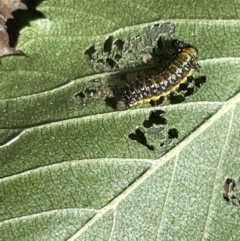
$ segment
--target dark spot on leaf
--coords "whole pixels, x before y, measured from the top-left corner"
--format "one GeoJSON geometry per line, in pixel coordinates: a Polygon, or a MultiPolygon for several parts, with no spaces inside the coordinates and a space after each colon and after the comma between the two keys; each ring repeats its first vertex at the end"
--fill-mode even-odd
{"type": "Polygon", "coordinates": [[[118,47],[119,51],[122,51],[123,49],[124,41],[121,39],[119,39],[115,41],[114,44],[118,47]]]}
{"type": "Polygon", "coordinates": [[[81,98],[81,99],[85,98],[85,94],[82,92],[80,92],[76,94],[75,95],[76,98],[81,98]]]}
{"type": "Polygon", "coordinates": [[[90,95],[94,94],[98,91],[96,89],[90,88],[86,88],[85,90],[85,94],[86,93],[90,95]]]}
{"type": "Polygon", "coordinates": [[[154,146],[147,144],[147,140],[144,133],[138,128],[135,132],[136,133],[133,133],[129,134],[129,138],[132,140],[134,140],[145,146],[150,150],[152,151],[154,150],[154,146]]]}
{"type": "Polygon", "coordinates": [[[164,111],[158,110],[156,111],[152,111],[150,114],[149,118],[143,122],[143,126],[146,128],[150,128],[154,124],[159,125],[163,125],[167,124],[167,120],[163,117],[164,111]]]}
{"type": "Polygon", "coordinates": [[[84,54],[88,56],[90,60],[94,59],[93,56],[95,52],[96,54],[96,51],[95,46],[91,46],[91,47],[87,49],[84,53],[84,54]]]}
{"type": "Polygon", "coordinates": [[[160,49],[162,49],[164,46],[162,38],[159,38],[157,42],[157,47],[160,49]]]}
{"type": "Polygon", "coordinates": [[[115,58],[116,61],[118,61],[123,57],[121,56],[122,55],[116,54],[114,58],[115,58]]]}
{"type": "Polygon", "coordinates": [[[184,95],[176,95],[170,94],[169,99],[170,103],[173,104],[178,104],[183,102],[184,100],[185,102],[185,98],[184,95]]]}
{"type": "Polygon", "coordinates": [[[98,58],[97,63],[99,63],[103,65],[105,64],[104,60],[103,59],[99,59],[98,58]]]}
{"type": "Polygon", "coordinates": [[[151,106],[157,106],[162,104],[164,100],[164,97],[160,97],[159,100],[155,101],[151,100],[150,102],[151,106]]]}
{"type": "Polygon", "coordinates": [[[111,107],[111,108],[116,110],[117,109],[117,105],[119,101],[117,99],[115,96],[109,96],[111,97],[107,96],[105,99],[105,102],[107,106],[111,107]]]}
{"type": "Polygon", "coordinates": [[[174,139],[178,138],[178,130],[175,128],[171,128],[170,130],[169,128],[168,135],[169,140],[170,139],[174,139]]]}
{"type": "Polygon", "coordinates": [[[111,53],[113,41],[113,37],[111,36],[105,41],[104,45],[104,49],[103,47],[104,51],[105,52],[111,53]]]}
{"type": "Polygon", "coordinates": [[[108,65],[112,68],[118,68],[118,66],[116,62],[111,58],[107,58],[106,61],[108,65]]]}
{"type": "Polygon", "coordinates": [[[160,143],[160,147],[164,147],[165,143],[160,143]]]}
{"type": "Polygon", "coordinates": [[[197,78],[193,81],[195,81],[195,85],[200,88],[202,85],[206,83],[206,76],[201,76],[197,78]]]}
{"type": "Polygon", "coordinates": [[[223,197],[226,201],[230,202],[234,205],[239,207],[240,205],[240,184],[239,177],[237,183],[234,179],[230,178],[227,178],[224,184],[223,189],[223,197]]]}
{"type": "Polygon", "coordinates": [[[223,197],[226,201],[230,201],[229,195],[228,195],[231,190],[230,189],[230,184],[232,183],[234,187],[235,185],[235,181],[231,178],[227,178],[224,184],[223,191],[223,197]]]}
{"type": "Polygon", "coordinates": [[[162,152],[166,152],[167,150],[167,146],[166,142],[161,142],[160,145],[160,151],[162,152]]]}

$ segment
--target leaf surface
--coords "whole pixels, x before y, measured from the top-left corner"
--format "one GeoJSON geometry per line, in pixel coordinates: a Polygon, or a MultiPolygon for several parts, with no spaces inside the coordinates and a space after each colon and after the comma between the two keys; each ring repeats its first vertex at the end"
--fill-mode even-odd
{"type": "MultiPolygon", "coordinates": [[[[138,1],[84,1],[58,1],[50,0],[41,2],[37,10],[42,12],[45,18],[33,20],[28,27],[22,28],[16,48],[24,52],[24,56],[8,56],[1,59],[0,104],[0,240],[186,240],[239,240],[239,208],[225,201],[222,196],[222,188],[227,177],[238,179],[239,175],[240,98],[239,63],[239,13],[237,9],[238,2],[233,3],[220,1],[138,1]],[[115,81],[120,84],[127,81],[126,75],[102,65],[103,70],[85,54],[93,45],[98,55],[105,60],[109,54],[104,49],[104,44],[109,38],[132,41],[138,35],[155,25],[164,26],[161,31],[168,31],[169,22],[174,28],[174,38],[181,39],[198,47],[201,69],[197,76],[205,76],[206,80],[195,92],[185,97],[184,101],[175,105],[168,102],[155,106],[146,105],[125,111],[115,111],[105,103],[104,91],[108,92],[108,85],[115,81]],[[85,94],[83,100],[75,96],[85,94]],[[100,97],[92,94],[98,92],[100,97]]],[[[132,61],[126,58],[122,64],[128,64],[132,61]]],[[[142,48],[141,42],[137,42],[136,48],[142,48]]]]}

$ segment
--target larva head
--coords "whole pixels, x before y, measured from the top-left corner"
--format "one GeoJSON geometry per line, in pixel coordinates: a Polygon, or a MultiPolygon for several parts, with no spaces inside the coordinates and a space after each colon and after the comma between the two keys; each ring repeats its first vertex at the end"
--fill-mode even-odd
{"type": "Polygon", "coordinates": [[[183,41],[176,39],[175,40],[174,38],[173,43],[176,47],[178,50],[178,52],[187,51],[188,51],[188,53],[192,56],[196,56],[198,55],[198,51],[197,48],[192,45],[184,43],[183,41]]]}
{"type": "Polygon", "coordinates": [[[188,46],[184,47],[182,51],[186,52],[187,53],[194,58],[197,58],[198,54],[198,51],[196,47],[190,45],[186,45],[188,46]]]}
{"type": "Polygon", "coordinates": [[[197,48],[192,45],[184,43],[184,42],[178,40],[174,43],[177,45],[178,57],[186,62],[186,60],[191,68],[192,69],[199,70],[200,66],[198,63],[198,52],[197,48]]]}
{"type": "Polygon", "coordinates": [[[200,66],[199,67],[198,60],[198,51],[196,47],[189,45],[188,45],[182,49],[182,53],[184,53],[188,55],[190,59],[192,64],[194,64],[191,66],[198,70],[200,66]]]}

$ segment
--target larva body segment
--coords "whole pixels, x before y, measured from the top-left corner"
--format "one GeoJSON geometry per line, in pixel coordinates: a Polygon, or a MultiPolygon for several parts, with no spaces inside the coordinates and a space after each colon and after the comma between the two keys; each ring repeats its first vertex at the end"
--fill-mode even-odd
{"type": "Polygon", "coordinates": [[[125,91],[123,96],[123,100],[128,108],[132,107],[139,104],[149,103],[151,100],[156,101],[163,97],[168,96],[172,92],[179,88],[180,84],[187,82],[188,77],[192,76],[195,70],[198,70],[200,66],[198,64],[198,52],[196,48],[192,46],[188,45],[178,49],[178,53],[177,56],[163,72],[156,76],[152,77],[152,78],[142,82],[137,85],[133,86],[126,91],[125,91]]]}

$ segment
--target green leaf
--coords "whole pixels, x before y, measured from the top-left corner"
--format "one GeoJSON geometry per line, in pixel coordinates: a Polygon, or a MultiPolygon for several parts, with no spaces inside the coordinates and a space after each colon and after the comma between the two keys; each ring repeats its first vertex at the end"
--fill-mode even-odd
{"type": "MultiPolygon", "coordinates": [[[[37,9],[45,17],[30,21],[30,26],[24,27],[21,31],[16,48],[25,54],[21,56],[9,56],[1,59],[0,106],[0,240],[190,240],[239,240],[239,207],[223,199],[223,185],[228,177],[237,180],[239,176],[240,97],[239,38],[239,14],[235,3],[219,1],[138,1],[111,1],[97,0],[91,1],[50,0],[41,2],[37,9]],[[111,98],[110,86],[120,86],[132,79],[136,72],[144,69],[140,57],[154,46],[159,36],[168,38],[172,33],[174,38],[183,40],[198,47],[201,69],[197,76],[206,80],[178,104],[170,104],[168,100],[157,106],[146,105],[123,111],[116,111],[105,103],[106,97],[111,98]],[[124,56],[119,62],[119,71],[106,64],[107,59],[120,53],[124,56]],[[115,44],[107,52],[109,41],[125,41],[124,49],[120,51],[115,44]],[[85,54],[91,50],[97,50],[92,54],[85,54]]],[[[180,91],[172,97],[178,99],[184,91],[180,91]]]]}

